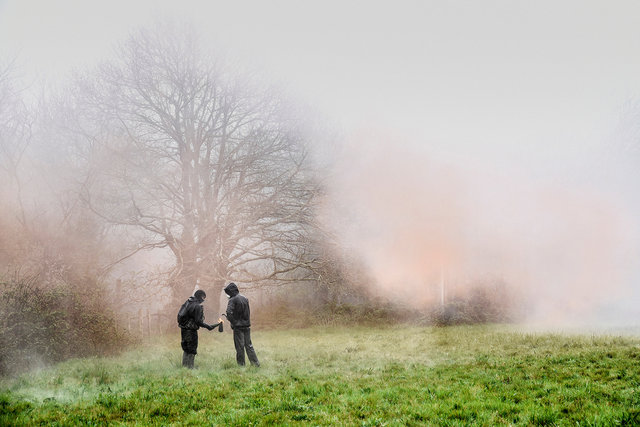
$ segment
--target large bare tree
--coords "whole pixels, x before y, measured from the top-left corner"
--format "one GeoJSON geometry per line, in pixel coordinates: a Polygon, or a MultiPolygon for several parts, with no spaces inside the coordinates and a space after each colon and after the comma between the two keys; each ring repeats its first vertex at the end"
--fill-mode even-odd
{"type": "Polygon", "coordinates": [[[76,132],[89,147],[95,162],[87,187],[86,198],[96,212],[112,223],[122,225],[142,232],[135,250],[168,247],[175,260],[170,279],[177,299],[191,292],[196,282],[218,293],[225,281],[262,282],[298,277],[309,264],[306,247],[313,214],[314,187],[307,165],[307,150],[304,137],[282,99],[274,91],[237,76],[205,54],[195,34],[172,27],[160,27],[135,33],[118,50],[116,59],[101,65],[95,74],[86,74],[78,81],[75,104],[76,132]]]}

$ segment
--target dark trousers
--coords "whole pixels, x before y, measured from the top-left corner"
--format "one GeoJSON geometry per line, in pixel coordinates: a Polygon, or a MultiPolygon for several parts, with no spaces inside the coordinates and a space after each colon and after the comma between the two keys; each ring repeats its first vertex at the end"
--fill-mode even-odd
{"type": "Polygon", "coordinates": [[[189,368],[194,369],[194,360],[197,353],[198,341],[198,335],[197,330],[181,329],[181,346],[184,352],[183,354],[182,365],[189,368]]]}
{"type": "Polygon", "coordinates": [[[243,366],[245,365],[245,350],[251,364],[258,367],[260,366],[259,362],[251,341],[250,328],[236,328],[233,330],[234,342],[236,353],[236,358],[238,365],[243,366]]]}

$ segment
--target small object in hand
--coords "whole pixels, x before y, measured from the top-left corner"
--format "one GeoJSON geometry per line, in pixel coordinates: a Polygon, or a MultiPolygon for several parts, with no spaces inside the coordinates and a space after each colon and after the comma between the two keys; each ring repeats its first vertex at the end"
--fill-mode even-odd
{"type": "Polygon", "coordinates": [[[223,323],[221,320],[218,326],[218,330],[219,332],[223,332],[223,323]]]}

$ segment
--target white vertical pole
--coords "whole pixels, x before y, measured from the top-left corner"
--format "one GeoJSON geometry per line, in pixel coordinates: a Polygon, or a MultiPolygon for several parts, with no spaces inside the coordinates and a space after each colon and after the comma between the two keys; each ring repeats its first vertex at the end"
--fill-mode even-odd
{"type": "Polygon", "coordinates": [[[445,303],[445,286],[444,273],[444,269],[441,264],[440,284],[441,290],[441,306],[444,307],[445,303]]]}
{"type": "Polygon", "coordinates": [[[143,311],[141,307],[138,311],[138,328],[140,333],[140,337],[143,338],[144,337],[143,320],[143,311]]]}
{"type": "Polygon", "coordinates": [[[148,336],[151,336],[151,316],[150,311],[147,307],[146,316],[147,330],[148,336]]]}

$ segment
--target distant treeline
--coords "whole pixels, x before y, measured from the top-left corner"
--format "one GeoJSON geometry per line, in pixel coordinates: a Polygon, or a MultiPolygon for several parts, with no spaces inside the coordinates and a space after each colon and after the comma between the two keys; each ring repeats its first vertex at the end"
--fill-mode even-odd
{"type": "Polygon", "coordinates": [[[264,304],[253,310],[254,321],[256,328],[280,328],[284,327],[301,328],[311,326],[365,325],[370,326],[404,323],[423,325],[444,326],[471,324],[516,322],[523,319],[525,311],[522,305],[522,298],[515,291],[500,280],[492,281],[486,280],[471,284],[467,291],[451,296],[442,303],[436,300],[418,307],[410,294],[400,295],[394,300],[373,295],[367,287],[350,285],[346,282],[341,285],[309,287],[282,288],[271,297],[268,304],[264,304]]]}

